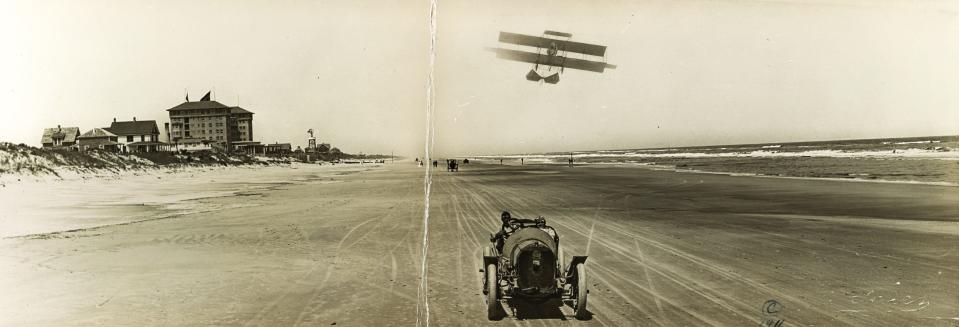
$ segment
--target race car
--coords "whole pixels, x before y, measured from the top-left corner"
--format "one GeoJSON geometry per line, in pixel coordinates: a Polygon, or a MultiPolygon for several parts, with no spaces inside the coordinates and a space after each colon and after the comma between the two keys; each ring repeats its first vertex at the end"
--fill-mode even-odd
{"type": "Polygon", "coordinates": [[[559,236],[554,228],[547,225],[545,218],[521,219],[511,217],[508,212],[504,212],[501,218],[503,222],[501,231],[495,234],[491,234],[489,246],[484,248],[483,255],[484,292],[488,310],[488,319],[494,320],[500,317],[501,302],[505,302],[513,309],[511,300],[521,300],[534,303],[542,303],[550,299],[558,298],[573,308],[576,319],[586,319],[589,314],[586,309],[588,286],[585,263],[588,256],[572,256],[568,264],[563,265],[563,252],[559,242],[559,236]]]}

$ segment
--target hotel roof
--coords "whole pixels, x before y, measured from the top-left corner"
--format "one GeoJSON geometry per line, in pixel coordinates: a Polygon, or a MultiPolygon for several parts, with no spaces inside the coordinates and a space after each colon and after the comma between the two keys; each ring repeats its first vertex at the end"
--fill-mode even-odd
{"type": "Polygon", "coordinates": [[[184,102],[176,106],[166,110],[168,111],[177,110],[209,109],[214,109],[231,108],[216,101],[193,101],[191,102],[184,102]]]}
{"type": "Polygon", "coordinates": [[[232,115],[233,114],[255,114],[238,106],[234,106],[236,107],[230,107],[232,115]]]}

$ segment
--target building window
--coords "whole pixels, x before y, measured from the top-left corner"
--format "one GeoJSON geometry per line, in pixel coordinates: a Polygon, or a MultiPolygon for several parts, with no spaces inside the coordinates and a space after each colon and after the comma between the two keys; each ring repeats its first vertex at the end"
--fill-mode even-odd
{"type": "Polygon", "coordinates": [[[130,135],[126,137],[126,142],[134,142],[134,137],[131,135],[130,135]]]}

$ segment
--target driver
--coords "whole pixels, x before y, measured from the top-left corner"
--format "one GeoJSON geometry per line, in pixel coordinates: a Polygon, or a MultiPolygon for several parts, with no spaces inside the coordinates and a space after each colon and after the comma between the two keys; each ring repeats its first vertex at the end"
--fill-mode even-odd
{"type": "Polygon", "coordinates": [[[513,219],[508,211],[504,211],[501,215],[501,222],[502,220],[501,230],[495,235],[491,241],[495,242],[495,246],[498,252],[502,252],[502,248],[504,244],[505,240],[511,233],[515,231],[513,227],[511,226],[511,222],[513,219]]]}

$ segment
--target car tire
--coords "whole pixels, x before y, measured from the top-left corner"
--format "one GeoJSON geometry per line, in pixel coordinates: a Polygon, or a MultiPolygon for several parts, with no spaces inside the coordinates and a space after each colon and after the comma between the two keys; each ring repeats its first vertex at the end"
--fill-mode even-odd
{"type": "Polygon", "coordinates": [[[586,308],[588,291],[588,282],[586,273],[585,264],[581,263],[576,265],[576,293],[575,318],[582,320],[588,318],[588,312],[586,308]]]}
{"type": "Polygon", "coordinates": [[[485,272],[486,274],[486,283],[487,289],[486,300],[488,308],[488,320],[495,320],[499,314],[499,303],[497,295],[498,284],[496,278],[496,265],[491,263],[487,265],[485,272]]]}
{"type": "Polygon", "coordinates": [[[557,270],[557,274],[561,276],[566,273],[565,272],[565,258],[564,251],[561,245],[557,245],[557,255],[556,260],[557,270]]]}

